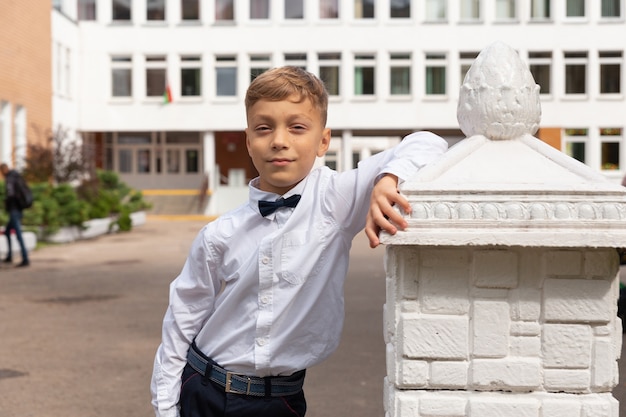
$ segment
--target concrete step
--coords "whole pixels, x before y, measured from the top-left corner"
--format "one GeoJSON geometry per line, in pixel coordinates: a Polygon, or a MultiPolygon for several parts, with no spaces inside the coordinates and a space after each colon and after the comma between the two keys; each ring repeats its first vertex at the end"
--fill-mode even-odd
{"type": "Polygon", "coordinates": [[[202,202],[197,190],[144,190],[142,193],[146,201],[152,204],[152,208],[147,212],[152,215],[192,215],[203,214],[209,197],[208,194],[202,202]]]}

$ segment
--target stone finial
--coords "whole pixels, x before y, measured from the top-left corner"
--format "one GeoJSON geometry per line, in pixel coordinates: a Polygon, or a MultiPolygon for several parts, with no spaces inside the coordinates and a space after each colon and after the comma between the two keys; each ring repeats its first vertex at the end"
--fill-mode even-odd
{"type": "Polygon", "coordinates": [[[528,68],[522,61],[515,50],[501,42],[495,42],[483,50],[478,56],[468,72],[461,87],[457,111],[457,117],[461,129],[466,136],[482,135],[491,140],[506,140],[520,137],[527,134],[534,135],[538,129],[541,116],[539,93],[540,88],[535,82],[528,68]]]}

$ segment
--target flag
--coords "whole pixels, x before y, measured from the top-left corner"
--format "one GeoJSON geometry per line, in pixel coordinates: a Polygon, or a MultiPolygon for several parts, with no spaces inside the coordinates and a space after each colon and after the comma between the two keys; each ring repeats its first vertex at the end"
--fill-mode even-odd
{"type": "Polygon", "coordinates": [[[167,104],[172,102],[172,96],[171,89],[169,83],[167,83],[163,94],[163,100],[164,104],[167,104]]]}

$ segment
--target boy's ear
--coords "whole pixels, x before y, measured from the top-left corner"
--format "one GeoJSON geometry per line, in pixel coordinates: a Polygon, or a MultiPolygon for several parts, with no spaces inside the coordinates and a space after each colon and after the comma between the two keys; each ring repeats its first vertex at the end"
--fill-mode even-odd
{"type": "Polygon", "coordinates": [[[330,141],[331,137],[331,129],[329,128],[325,128],[322,133],[322,137],[320,141],[317,153],[317,157],[321,157],[325,155],[329,148],[330,141]]]}

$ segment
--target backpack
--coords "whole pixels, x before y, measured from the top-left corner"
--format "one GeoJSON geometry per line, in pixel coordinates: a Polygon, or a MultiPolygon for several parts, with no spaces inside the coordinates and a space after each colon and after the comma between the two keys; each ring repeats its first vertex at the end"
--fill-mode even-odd
{"type": "Polygon", "coordinates": [[[16,198],[19,209],[22,210],[29,208],[33,205],[33,196],[31,191],[25,180],[21,176],[17,176],[15,183],[16,186],[15,193],[16,198]]]}

